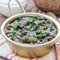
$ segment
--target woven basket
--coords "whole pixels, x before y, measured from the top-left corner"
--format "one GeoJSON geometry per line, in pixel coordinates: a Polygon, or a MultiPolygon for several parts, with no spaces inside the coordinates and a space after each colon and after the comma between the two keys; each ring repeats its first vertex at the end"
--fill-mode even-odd
{"type": "Polygon", "coordinates": [[[50,11],[56,14],[60,14],[60,0],[34,0],[35,3],[37,7],[43,11],[47,12],[50,11]]]}

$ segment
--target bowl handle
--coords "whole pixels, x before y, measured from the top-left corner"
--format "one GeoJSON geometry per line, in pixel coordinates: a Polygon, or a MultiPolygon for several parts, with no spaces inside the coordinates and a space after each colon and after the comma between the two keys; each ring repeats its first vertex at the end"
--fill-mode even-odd
{"type": "MultiPolygon", "coordinates": [[[[22,12],[25,13],[25,9],[24,8],[19,0],[16,0],[17,4],[18,3],[20,9],[21,7],[22,12]]],[[[12,0],[8,0],[8,8],[10,12],[11,17],[13,14],[12,9],[10,5],[10,1],[12,0]]]]}

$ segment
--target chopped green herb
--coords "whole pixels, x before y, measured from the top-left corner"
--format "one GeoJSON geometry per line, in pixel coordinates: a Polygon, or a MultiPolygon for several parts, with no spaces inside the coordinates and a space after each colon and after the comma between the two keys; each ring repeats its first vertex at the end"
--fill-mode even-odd
{"type": "Polygon", "coordinates": [[[32,27],[28,26],[25,26],[26,29],[30,29],[32,27]]]}
{"type": "Polygon", "coordinates": [[[50,31],[54,30],[53,29],[53,26],[50,26],[50,31]]]}
{"type": "Polygon", "coordinates": [[[19,26],[19,24],[14,24],[13,28],[14,26],[14,29],[17,29],[19,26]]]}
{"type": "Polygon", "coordinates": [[[40,34],[38,35],[37,36],[38,39],[42,38],[42,34],[40,34]]]}
{"type": "Polygon", "coordinates": [[[46,37],[47,35],[48,34],[44,33],[42,34],[42,38],[46,37]]]}
{"type": "Polygon", "coordinates": [[[47,36],[47,34],[41,34],[37,35],[37,37],[38,39],[43,38],[47,36]]]}
{"type": "Polygon", "coordinates": [[[20,20],[24,17],[22,16],[18,16],[17,19],[20,20]]]}
{"type": "Polygon", "coordinates": [[[11,34],[14,35],[16,34],[16,31],[14,30],[12,30],[11,34]]]}
{"type": "Polygon", "coordinates": [[[34,19],[29,21],[28,20],[27,25],[32,24],[33,25],[37,20],[34,19]]]}
{"type": "Polygon", "coordinates": [[[40,38],[42,38],[42,34],[36,35],[36,33],[34,33],[33,36],[39,39],[40,38]]]}
{"type": "Polygon", "coordinates": [[[46,37],[48,35],[45,33],[41,33],[37,35],[36,34],[35,32],[33,35],[33,36],[39,39],[42,38],[46,37]]]}
{"type": "Polygon", "coordinates": [[[34,25],[30,24],[24,27],[27,29],[33,28],[31,27],[34,25]]]}
{"type": "Polygon", "coordinates": [[[33,19],[34,20],[31,20],[32,25],[33,24],[38,20],[33,19]]]}
{"type": "Polygon", "coordinates": [[[35,34],[34,32],[33,37],[37,37],[36,32],[35,34]]]}
{"type": "Polygon", "coordinates": [[[33,20],[28,21],[25,27],[25,28],[29,29],[33,27],[34,23],[38,20],[33,19],[33,20]]]}
{"type": "Polygon", "coordinates": [[[29,36],[24,36],[25,43],[26,42],[30,41],[29,40],[29,36]]]}
{"type": "Polygon", "coordinates": [[[38,32],[43,33],[44,33],[44,29],[43,28],[39,28],[38,31],[38,32]]]}
{"type": "Polygon", "coordinates": [[[33,17],[36,19],[38,19],[40,17],[37,15],[33,17]]]}

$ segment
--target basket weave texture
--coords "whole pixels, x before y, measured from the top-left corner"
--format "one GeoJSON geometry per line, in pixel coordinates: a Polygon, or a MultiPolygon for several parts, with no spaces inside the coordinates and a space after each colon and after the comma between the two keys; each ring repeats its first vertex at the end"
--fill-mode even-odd
{"type": "Polygon", "coordinates": [[[60,14],[60,0],[34,0],[35,3],[37,7],[43,11],[47,12],[50,11],[56,14],[60,14]]]}

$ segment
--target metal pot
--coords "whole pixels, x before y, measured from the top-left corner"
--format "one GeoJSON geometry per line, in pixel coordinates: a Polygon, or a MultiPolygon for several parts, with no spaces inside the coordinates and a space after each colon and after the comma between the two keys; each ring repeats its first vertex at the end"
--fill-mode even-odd
{"type": "Polygon", "coordinates": [[[26,57],[31,58],[32,56],[32,58],[37,57],[38,57],[42,56],[46,54],[50,51],[53,46],[55,42],[59,37],[60,33],[60,28],[59,24],[55,19],[44,14],[38,13],[22,13],[20,14],[19,14],[12,16],[4,21],[4,22],[1,27],[1,32],[4,37],[8,42],[10,46],[10,47],[12,50],[13,51],[18,55],[24,57],[26,57]],[[6,26],[9,22],[11,22],[17,18],[18,16],[22,16],[20,15],[25,16],[31,16],[38,15],[43,17],[53,22],[56,26],[58,32],[55,38],[45,43],[41,44],[29,45],[31,44],[24,44],[15,42],[7,37],[4,30],[6,26]]]}

